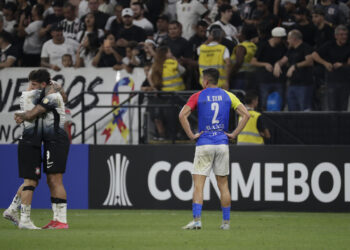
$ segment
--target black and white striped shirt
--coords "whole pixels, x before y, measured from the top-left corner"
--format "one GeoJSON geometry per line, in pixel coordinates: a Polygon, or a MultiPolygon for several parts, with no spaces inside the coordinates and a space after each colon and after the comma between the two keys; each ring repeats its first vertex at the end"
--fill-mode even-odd
{"type": "Polygon", "coordinates": [[[76,40],[76,37],[79,31],[83,29],[83,25],[84,25],[77,17],[74,21],[70,21],[66,19],[60,21],[60,24],[63,28],[63,34],[65,38],[70,38],[76,40]]]}

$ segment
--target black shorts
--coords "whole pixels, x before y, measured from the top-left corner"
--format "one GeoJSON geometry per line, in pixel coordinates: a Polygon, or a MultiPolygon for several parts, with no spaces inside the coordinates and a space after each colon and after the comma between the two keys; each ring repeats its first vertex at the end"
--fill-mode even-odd
{"type": "Polygon", "coordinates": [[[38,142],[31,141],[27,139],[22,139],[19,141],[18,148],[18,155],[19,177],[21,178],[28,179],[37,180],[41,178],[41,164],[42,160],[41,155],[41,140],[38,142]]]}
{"type": "Polygon", "coordinates": [[[43,171],[47,174],[65,173],[67,160],[70,144],[69,140],[67,136],[68,135],[61,135],[54,138],[56,139],[50,140],[44,140],[43,164],[43,171]]]}

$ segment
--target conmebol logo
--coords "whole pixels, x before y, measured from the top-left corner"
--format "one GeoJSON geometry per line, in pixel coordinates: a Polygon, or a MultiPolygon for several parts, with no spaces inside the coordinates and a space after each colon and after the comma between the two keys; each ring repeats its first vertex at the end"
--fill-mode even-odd
{"type": "Polygon", "coordinates": [[[124,206],[133,206],[129,199],[127,192],[126,185],[126,174],[129,163],[129,161],[126,156],[122,156],[121,154],[117,153],[115,156],[111,155],[107,161],[109,169],[110,175],[110,185],[108,194],[106,199],[103,204],[105,206],[113,206],[117,205],[124,206]]]}

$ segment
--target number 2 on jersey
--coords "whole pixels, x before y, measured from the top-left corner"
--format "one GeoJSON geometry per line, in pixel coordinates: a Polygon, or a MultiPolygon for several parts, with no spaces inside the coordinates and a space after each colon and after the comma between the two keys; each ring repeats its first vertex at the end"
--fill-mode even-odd
{"type": "Polygon", "coordinates": [[[212,120],[212,124],[220,123],[218,122],[220,121],[216,119],[219,111],[219,104],[215,102],[214,101],[211,105],[211,110],[215,111],[214,112],[214,114],[212,120]]]}

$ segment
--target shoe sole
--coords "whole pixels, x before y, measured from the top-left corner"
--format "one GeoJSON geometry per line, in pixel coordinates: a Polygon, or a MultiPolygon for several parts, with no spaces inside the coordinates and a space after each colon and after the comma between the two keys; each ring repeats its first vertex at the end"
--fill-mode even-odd
{"type": "Polygon", "coordinates": [[[12,216],[7,214],[2,216],[4,217],[3,218],[8,220],[12,222],[15,226],[18,226],[19,222],[12,216]]]}

